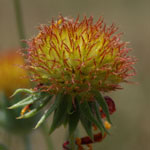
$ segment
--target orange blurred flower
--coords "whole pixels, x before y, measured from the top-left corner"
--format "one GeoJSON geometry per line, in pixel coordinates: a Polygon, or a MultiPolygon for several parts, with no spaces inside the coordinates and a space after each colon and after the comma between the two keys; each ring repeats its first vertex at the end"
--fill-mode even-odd
{"type": "Polygon", "coordinates": [[[29,78],[27,78],[28,75],[26,71],[20,67],[18,66],[22,66],[24,63],[23,57],[14,51],[10,51],[6,52],[0,53],[0,91],[2,91],[8,96],[9,96],[18,88],[22,88],[29,87],[29,78]]]}

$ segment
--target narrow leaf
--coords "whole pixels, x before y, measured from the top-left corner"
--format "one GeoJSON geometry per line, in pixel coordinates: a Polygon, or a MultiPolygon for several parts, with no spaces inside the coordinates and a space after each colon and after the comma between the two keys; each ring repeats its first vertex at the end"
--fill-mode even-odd
{"type": "Polygon", "coordinates": [[[94,114],[93,114],[89,105],[87,101],[84,102],[80,104],[80,109],[82,113],[86,118],[87,119],[93,123],[98,127],[100,131],[103,131],[102,125],[96,120],[94,114]]]}
{"type": "Polygon", "coordinates": [[[68,98],[67,95],[63,95],[65,96],[61,96],[60,99],[61,102],[60,103],[55,111],[53,118],[53,120],[49,133],[50,134],[63,123],[63,121],[67,114],[67,110],[68,102],[66,99],[68,98]]]}
{"type": "Polygon", "coordinates": [[[43,98],[43,103],[41,103],[38,107],[33,109],[30,111],[19,117],[16,118],[18,119],[27,118],[31,117],[35,115],[47,104],[50,100],[52,96],[47,96],[43,98]]]}
{"type": "Polygon", "coordinates": [[[93,107],[95,111],[97,119],[99,123],[99,125],[100,123],[103,129],[102,131],[102,135],[104,135],[104,130],[107,134],[108,132],[105,127],[102,120],[99,109],[99,106],[96,101],[95,103],[94,101],[93,106],[93,107]]]}
{"type": "Polygon", "coordinates": [[[46,120],[49,115],[51,115],[52,112],[55,111],[55,110],[59,104],[61,100],[61,95],[58,95],[58,97],[57,95],[53,105],[48,109],[46,110],[41,118],[36,125],[35,128],[37,128],[46,120]]]}
{"type": "Polygon", "coordinates": [[[73,112],[73,114],[70,114],[69,117],[69,131],[70,137],[72,134],[72,132],[73,134],[76,129],[79,121],[80,115],[79,110],[75,110],[77,111],[73,112]]]}
{"type": "Polygon", "coordinates": [[[92,123],[86,118],[85,117],[82,113],[80,116],[80,120],[85,130],[90,138],[93,139],[92,127],[92,123]]]}
{"type": "Polygon", "coordinates": [[[105,100],[102,96],[99,91],[95,91],[95,97],[98,103],[102,108],[102,109],[104,112],[108,121],[111,123],[109,112],[108,106],[105,100]]]}
{"type": "Polygon", "coordinates": [[[68,95],[66,100],[69,102],[67,102],[68,104],[67,109],[67,113],[70,114],[74,113],[70,110],[72,110],[72,97],[69,95],[68,95]]]}
{"type": "Polygon", "coordinates": [[[69,118],[69,114],[66,114],[63,120],[63,124],[65,128],[66,127],[68,123],[69,118]]]}
{"type": "Polygon", "coordinates": [[[30,89],[20,88],[21,89],[17,89],[13,94],[11,97],[13,97],[19,93],[23,92],[26,93],[30,94],[34,93],[34,91],[30,89]]]}
{"type": "Polygon", "coordinates": [[[20,107],[27,106],[25,105],[31,104],[39,99],[39,97],[36,97],[32,95],[30,96],[29,96],[15,104],[9,107],[8,109],[14,109],[20,107]]]}

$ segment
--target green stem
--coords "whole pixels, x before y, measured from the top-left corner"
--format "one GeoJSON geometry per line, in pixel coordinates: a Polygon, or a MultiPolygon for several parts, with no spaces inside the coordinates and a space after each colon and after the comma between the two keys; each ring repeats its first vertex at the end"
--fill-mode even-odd
{"type": "Polygon", "coordinates": [[[24,142],[25,150],[31,150],[32,148],[31,147],[31,143],[29,135],[25,135],[23,141],[24,139],[24,142]]]}
{"type": "Polygon", "coordinates": [[[22,11],[21,7],[20,0],[13,0],[15,13],[16,17],[16,20],[18,32],[19,37],[20,45],[22,48],[25,48],[26,44],[20,40],[26,39],[25,38],[25,36],[24,27],[23,21],[22,17],[23,19],[22,15],[22,11]]]}
{"type": "Polygon", "coordinates": [[[69,136],[70,148],[72,150],[76,150],[75,139],[75,132],[73,133],[69,136]]]}
{"type": "Polygon", "coordinates": [[[49,135],[48,134],[48,128],[46,123],[43,123],[43,125],[41,127],[42,132],[46,142],[48,149],[49,150],[53,150],[54,149],[53,146],[52,141],[49,135]]]}

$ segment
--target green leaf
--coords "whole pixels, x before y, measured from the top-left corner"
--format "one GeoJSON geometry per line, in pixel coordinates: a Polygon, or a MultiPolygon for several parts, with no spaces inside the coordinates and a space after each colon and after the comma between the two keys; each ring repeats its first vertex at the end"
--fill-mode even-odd
{"type": "Polygon", "coordinates": [[[17,89],[13,94],[11,97],[13,97],[19,93],[24,92],[24,93],[33,94],[35,92],[31,89],[19,88],[21,89],[17,89]]]}
{"type": "Polygon", "coordinates": [[[92,126],[91,120],[90,122],[88,119],[83,115],[85,114],[81,114],[80,116],[80,120],[85,130],[90,138],[93,139],[92,126]]]}
{"type": "Polygon", "coordinates": [[[63,95],[59,94],[58,94],[55,99],[54,101],[54,105],[53,103],[52,106],[44,112],[43,116],[41,118],[36,125],[35,128],[37,128],[46,120],[49,115],[51,115],[52,112],[55,111],[56,107],[57,108],[61,101],[61,96],[63,95]]]}
{"type": "Polygon", "coordinates": [[[69,95],[68,95],[66,100],[68,104],[67,108],[67,112],[68,114],[72,114],[74,112],[70,111],[72,110],[72,97],[69,95]]]}
{"type": "Polygon", "coordinates": [[[102,108],[102,109],[104,112],[108,121],[111,123],[109,112],[108,106],[105,100],[102,96],[99,91],[95,91],[94,94],[95,92],[95,97],[98,103],[102,108]]]}
{"type": "Polygon", "coordinates": [[[53,120],[49,133],[50,134],[63,123],[64,119],[66,118],[67,112],[68,103],[69,97],[68,95],[65,95],[60,97],[60,101],[61,101],[59,105],[55,111],[53,118],[53,120]]]}
{"type": "Polygon", "coordinates": [[[31,104],[40,99],[38,98],[40,97],[33,96],[35,95],[31,95],[29,96],[15,104],[9,107],[8,109],[14,109],[20,107],[27,106],[25,105],[31,104]]]}
{"type": "Polygon", "coordinates": [[[90,123],[93,123],[98,127],[100,131],[103,131],[103,127],[102,126],[99,122],[99,121],[96,120],[94,114],[93,114],[91,109],[87,101],[85,100],[84,102],[80,104],[80,109],[82,113],[86,118],[87,119],[90,121],[92,122],[90,123]]]}
{"type": "Polygon", "coordinates": [[[43,102],[36,108],[33,109],[29,112],[28,112],[21,116],[17,117],[17,119],[28,118],[29,118],[37,114],[49,101],[50,103],[50,101],[52,97],[53,96],[48,96],[50,95],[46,96],[43,98],[43,102]]]}
{"type": "Polygon", "coordinates": [[[102,131],[102,135],[104,135],[104,130],[107,134],[108,132],[103,123],[100,113],[99,108],[99,104],[98,106],[97,102],[93,102],[93,107],[96,114],[97,119],[99,123],[99,125],[100,123],[103,129],[102,131]]]}
{"type": "Polygon", "coordinates": [[[80,115],[80,113],[78,109],[76,107],[76,109],[73,113],[69,115],[69,132],[70,136],[69,134],[70,137],[74,132],[76,129],[79,121],[80,115]]]}
{"type": "Polygon", "coordinates": [[[69,114],[66,114],[63,120],[63,124],[65,128],[66,127],[68,123],[69,118],[69,114]]]}

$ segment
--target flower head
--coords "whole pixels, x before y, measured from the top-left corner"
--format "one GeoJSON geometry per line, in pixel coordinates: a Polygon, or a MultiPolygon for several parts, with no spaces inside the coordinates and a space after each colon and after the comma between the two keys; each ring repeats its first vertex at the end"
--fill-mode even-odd
{"type": "Polygon", "coordinates": [[[117,28],[113,24],[109,27],[106,26],[101,18],[95,23],[93,23],[93,17],[87,18],[86,17],[80,22],[78,17],[76,20],[72,19],[65,18],[61,16],[56,22],[52,21],[51,25],[44,25],[40,27],[40,33],[30,41],[28,42],[29,48],[27,49],[29,53],[27,57],[28,60],[27,67],[32,73],[32,77],[34,81],[40,82],[40,89],[55,94],[59,92],[70,93],[74,95],[78,94],[82,96],[92,95],[92,91],[97,90],[106,92],[114,90],[120,88],[119,83],[127,81],[128,77],[134,75],[134,70],[132,66],[135,62],[134,58],[128,56],[129,48],[126,47],[127,43],[120,40],[120,34],[115,34],[117,28]]]}
{"type": "MultiPolygon", "coordinates": [[[[128,55],[129,49],[126,42],[122,42],[120,38],[121,34],[114,34],[118,30],[113,24],[109,27],[106,26],[101,18],[95,23],[93,23],[93,17],[85,18],[80,22],[78,17],[77,20],[65,18],[61,16],[56,22],[52,21],[51,25],[44,25],[40,27],[40,32],[38,35],[28,42],[26,67],[31,73],[32,79],[38,83],[35,90],[30,89],[19,89],[13,94],[15,95],[21,92],[27,93],[28,97],[10,107],[10,109],[16,109],[14,108],[24,107],[19,118],[28,118],[35,115],[49,103],[51,103],[50,107],[47,108],[38,122],[35,128],[39,127],[47,118],[49,116],[54,112],[53,120],[50,129],[50,134],[61,125],[69,125],[69,135],[70,139],[76,128],[80,120],[88,136],[87,138],[83,138],[77,143],[80,149],[82,144],[89,144],[101,141],[108,131],[107,130],[111,125],[110,115],[115,112],[115,104],[109,96],[105,97],[100,93],[107,92],[120,88],[120,82],[127,82],[127,79],[135,74],[134,68],[132,66],[135,62],[134,58],[128,55]],[[92,127],[100,129],[100,133],[95,135],[92,131],[92,127]],[[32,109],[28,112],[29,108],[32,109]]],[[[66,149],[68,142],[63,145],[66,149]]]]}
{"type": "Polygon", "coordinates": [[[18,67],[18,65],[24,65],[24,61],[22,57],[14,51],[10,51],[8,52],[4,52],[0,54],[0,91],[6,92],[4,93],[8,96],[9,96],[18,88],[23,87],[21,88],[29,87],[29,79],[24,76],[27,76],[27,72],[23,69],[18,67]],[[23,76],[24,78],[22,80],[23,76]]]}

